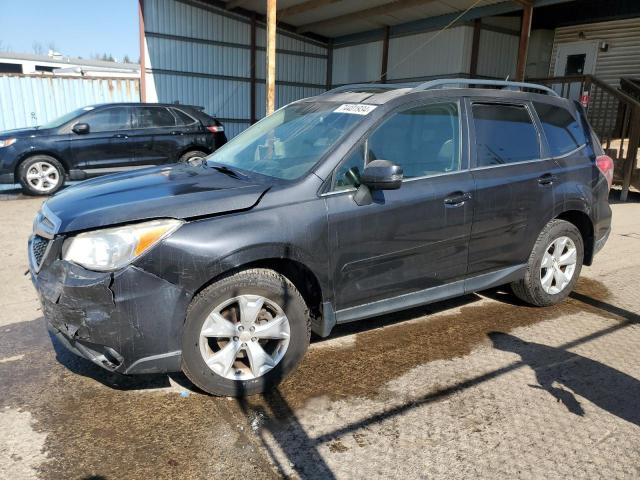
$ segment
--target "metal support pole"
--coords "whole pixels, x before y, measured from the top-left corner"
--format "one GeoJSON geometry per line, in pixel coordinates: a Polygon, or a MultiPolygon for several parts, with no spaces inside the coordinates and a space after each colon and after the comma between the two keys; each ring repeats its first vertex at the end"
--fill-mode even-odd
{"type": "Polygon", "coordinates": [[[266,54],[267,64],[266,93],[266,115],[269,115],[274,112],[275,106],[275,86],[276,64],[276,9],[277,0],[267,0],[267,56],[266,54]]]}
{"type": "Polygon", "coordinates": [[[381,71],[380,79],[382,83],[386,83],[387,81],[388,58],[389,46],[390,27],[386,25],[384,32],[382,52],[381,71]]]}
{"type": "Polygon", "coordinates": [[[527,54],[531,30],[532,16],[532,12],[533,8],[532,4],[525,4],[523,10],[521,29],[519,44],[517,64],[516,75],[516,81],[524,81],[525,77],[527,58],[527,54]]]}
{"type": "Polygon", "coordinates": [[[482,28],[481,19],[476,19],[474,22],[473,37],[471,54],[470,65],[470,77],[473,78],[477,75],[478,60],[479,56],[480,42],[480,37],[482,28]]]}
{"type": "Polygon", "coordinates": [[[327,47],[327,51],[326,82],[326,90],[330,90],[332,86],[332,78],[333,56],[333,40],[329,39],[327,47]]]}

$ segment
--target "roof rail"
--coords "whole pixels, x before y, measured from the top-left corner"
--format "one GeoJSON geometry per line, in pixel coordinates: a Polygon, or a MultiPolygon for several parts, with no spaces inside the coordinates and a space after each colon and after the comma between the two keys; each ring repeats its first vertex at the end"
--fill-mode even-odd
{"type": "Polygon", "coordinates": [[[412,88],[416,87],[416,83],[388,83],[384,84],[380,83],[361,83],[357,84],[348,84],[336,87],[323,93],[326,94],[331,93],[331,94],[343,92],[361,91],[364,92],[375,90],[391,90],[403,88],[412,88]]]}
{"type": "Polygon", "coordinates": [[[425,82],[420,84],[413,89],[415,91],[425,90],[446,87],[444,86],[457,84],[466,85],[482,85],[498,87],[505,89],[525,89],[536,90],[552,96],[560,96],[553,90],[545,86],[537,84],[522,82],[517,82],[497,80],[474,79],[460,78],[452,78],[448,79],[439,79],[425,82]]]}

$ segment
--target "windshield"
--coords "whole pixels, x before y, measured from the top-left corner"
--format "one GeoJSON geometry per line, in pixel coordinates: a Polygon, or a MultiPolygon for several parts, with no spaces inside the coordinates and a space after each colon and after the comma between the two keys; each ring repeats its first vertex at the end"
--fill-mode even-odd
{"type": "Polygon", "coordinates": [[[64,124],[86,112],[93,110],[94,107],[84,107],[72,111],[65,114],[47,123],[41,125],[37,128],[45,129],[52,128],[56,128],[64,124]]]}
{"type": "MultiPolygon", "coordinates": [[[[307,172],[364,117],[362,111],[347,108],[343,105],[332,103],[303,102],[290,105],[265,118],[239,135],[207,158],[208,164],[219,164],[291,181],[298,178],[307,172]]],[[[363,106],[367,112],[373,110],[374,106],[363,106]]]]}

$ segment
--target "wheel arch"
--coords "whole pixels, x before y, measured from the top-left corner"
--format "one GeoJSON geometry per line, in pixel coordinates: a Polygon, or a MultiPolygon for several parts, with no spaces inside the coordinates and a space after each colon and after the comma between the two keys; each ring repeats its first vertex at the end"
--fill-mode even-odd
{"type": "Polygon", "coordinates": [[[555,218],[566,221],[574,225],[580,232],[583,240],[584,250],[584,256],[583,263],[588,266],[592,264],[595,241],[594,240],[594,228],[593,223],[588,214],[580,210],[566,210],[555,218]]]}
{"type": "Polygon", "coordinates": [[[219,273],[205,283],[193,293],[193,299],[203,290],[221,279],[239,272],[251,269],[260,268],[268,269],[276,272],[282,275],[290,281],[300,293],[305,301],[310,311],[312,316],[317,316],[322,314],[323,290],[320,281],[312,269],[300,261],[284,257],[273,257],[249,261],[227,269],[219,273]]]}

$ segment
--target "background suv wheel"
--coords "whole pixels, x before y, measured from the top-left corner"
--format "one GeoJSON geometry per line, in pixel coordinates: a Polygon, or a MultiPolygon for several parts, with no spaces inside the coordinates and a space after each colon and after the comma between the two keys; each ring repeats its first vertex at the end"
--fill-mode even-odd
{"type": "Polygon", "coordinates": [[[200,151],[189,151],[184,154],[179,158],[178,162],[181,163],[200,164],[203,160],[208,154],[204,152],[200,151]]]}
{"type": "Polygon", "coordinates": [[[528,261],[526,274],[522,280],[512,283],[512,288],[515,295],[522,300],[536,306],[547,306],[555,304],[566,298],[573,289],[578,278],[582,267],[584,251],[583,241],[580,231],[572,224],[563,220],[555,219],[548,223],[538,237],[528,261]]]}
{"type": "Polygon", "coordinates": [[[306,304],[294,285],[282,275],[268,269],[251,269],[226,277],[211,285],[195,297],[188,310],[183,336],[182,357],[184,374],[197,386],[210,394],[229,396],[243,396],[262,392],[277,384],[297,367],[308,347],[310,336],[310,318],[306,304]]]}
{"type": "Polygon", "coordinates": [[[64,184],[65,170],[58,160],[48,155],[35,155],[24,160],[20,165],[18,169],[18,179],[25,193],[32,195],[51,195],[58,191],[64,184]]]}

